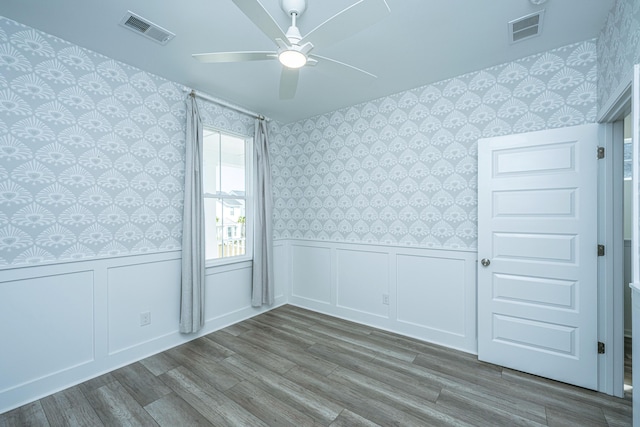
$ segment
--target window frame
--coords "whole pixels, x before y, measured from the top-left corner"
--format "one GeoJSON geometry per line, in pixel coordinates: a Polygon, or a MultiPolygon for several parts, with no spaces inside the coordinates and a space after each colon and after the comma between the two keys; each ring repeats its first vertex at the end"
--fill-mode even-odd
{"type": "MultiPolygon", "coordinates": [[[[253,137],[232,132],[207,125],[203,125],[203,131],[218,133],[220,136],[225,135],[243,140],[245,153],[245,193],[244,198],[235,195],[216,193],[205,193],[203,184],[203,196],[204,200],[210,199],[219,200],[229,199],[232,200],[244,199],[245,205],[245,254],[241,255],[226,257],[205,259],[205,268],[220,266],[250,261],[253,259],[253,227],[254,223],[253,194],[253,137]]],[[[205,222],[205,247],[206,245],[206,224],[205,222]]],[[[203,168],[207,167],[204,163],[203,158],[203,168]]],[[[222,159],[220,153],[217,158],[222,159]]],[[[203,144],[206,143],[203,136],[203,144]]],[[[222,144],[219,145],[221,150],[222,144]]]]}

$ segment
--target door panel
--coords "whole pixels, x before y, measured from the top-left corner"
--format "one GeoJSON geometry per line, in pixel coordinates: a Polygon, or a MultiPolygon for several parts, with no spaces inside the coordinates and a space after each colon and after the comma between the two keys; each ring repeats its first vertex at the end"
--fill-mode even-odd
{"type": "Polygon", "coordinates": [[[481,360],[592,389],[597,389],[597,153],[598,125],[586,125],[567,128],[479,140],[479,235],[478,256],[491,262],[486,266],[478,265],[478,352],[481,360]]]}
{"type": "Polygon", "coordinates": [[[515,217],[519,216],[542,217],[575,216],[576,191],[572,189],[556,189],[552,190],[539,190],[497,191],[493,193],[494,217],[515,217]]]}
{"type": "Polygon", "coordinates": [[[576,328],[544,322],[525,319],[518,317],[507,316],[494,314],[492,335],[494,340],[509,344],[519,345],[532,350],[556,353],[563,356],[568,355],[575,356],[575,336],[576,328]]]}
{"type": "Polygon", "coordinates": [[[576,235],[559,234],[521,233],[494,233],[493,237],[494,241],[493,259],[499,259],[503,260],[512,259],[528,259],[529,261],[540,260],[557,263],[575,263],[576,243],[577,239],[576,235]]]}
{"type": "Polygon", "coordinates": [[[495,178],[507,175],[517,175],[532,176],[532,175],[573,169],[575,161],[575,143],[568,143],[555,146],[547,146],[543,145],[539,146],[506,149],[494,152],[494,171],[493,176],[495,178]]]}
{"type": "Polygon", "coordinates": [[[495,274],[493,281],[493,299],[497,301],[514,302],[519,302],[541,307],[545,306],[575,310],[575,298],[576,282],[574,281],[552,279],[540,277],[526,276],[521,276],[509,274],[495,274]]]}

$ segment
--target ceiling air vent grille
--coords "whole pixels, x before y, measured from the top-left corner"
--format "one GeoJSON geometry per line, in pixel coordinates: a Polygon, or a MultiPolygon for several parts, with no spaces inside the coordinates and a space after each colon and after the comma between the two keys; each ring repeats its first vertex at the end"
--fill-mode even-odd
{"type": "Polygon", "coordinates": [[[540,35],[542,28],[542,23],[544,14],[544,10],[542,10],[509,22],[509,35],[510,43],[518,42],[540,35]]]}
{"type": "Polygon", "coordinates": [[[125,15],[120,22],[120,25],[157,42],[164,45],[176,35],[169,31],[129,11],[125,15]]]}

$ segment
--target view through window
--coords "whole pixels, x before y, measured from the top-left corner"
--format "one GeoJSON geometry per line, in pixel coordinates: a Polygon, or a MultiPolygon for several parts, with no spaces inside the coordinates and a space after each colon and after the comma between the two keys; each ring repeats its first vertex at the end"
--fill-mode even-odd
{"type": "Polygon", "coordinates": [[[244,138],[228,134],[206,127],[203,131],[203,180],[205,223],[205,237],[206,259],[209,260],[242,256],[250,253],[250,240],[247,233],[247,200],[246,195],[247,167],[248,159],[245,151],[249,141],[244,138]]]}

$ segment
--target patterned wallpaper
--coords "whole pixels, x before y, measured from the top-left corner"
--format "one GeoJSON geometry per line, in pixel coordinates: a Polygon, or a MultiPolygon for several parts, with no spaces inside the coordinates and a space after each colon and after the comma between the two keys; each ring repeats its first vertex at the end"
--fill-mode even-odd
{"type": "Polygon", "coordinates": [[[628,77],[632,71],[633,65],[640,62],[640,0],[617,0],[608,17],[597,42],[598,66],[598,105],[601,109],[605,104],[613,96],[616,89],[621,83],[623,79],[628,77]]]}
{"type": "MultiPolygon", "coordinates": [[[[596,41],[588,41],[415,89],[288,125],[271,122],[275,237],[407,245],[438,248],[476,249],[477,138],[594,122],[596,111],[596,41]]],[[[185,94],[181,86],[0,16],[0,266],[5,266],[180,249],[183,176],[185,94]]],[[[239,134],[253,135],[253,119],[207,102],[199,101],[204,123],[239,134]]]]}
{"type": "Polygon", "coordinates": [[[596,48],[593,40],[567,46],[510,63],[464,75],[281,127],[273,135],[272,161],[274,190],[275,237],[475,250],[477,238],[477,138],[582,124],[596,121],[596,48]]]}
{"type": "MultiPolygon", "coordinates": [[[[4,18],[0,16],[0,266],[172,250],[180,248],[184,176],[185,94],[181,86],[4,18]]],[[[206,102],[200,102],[204,123],[237,133],[252,135],[253,119],[206,102]]]]}

